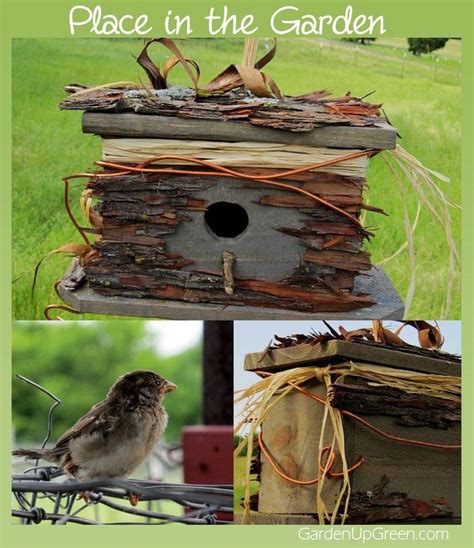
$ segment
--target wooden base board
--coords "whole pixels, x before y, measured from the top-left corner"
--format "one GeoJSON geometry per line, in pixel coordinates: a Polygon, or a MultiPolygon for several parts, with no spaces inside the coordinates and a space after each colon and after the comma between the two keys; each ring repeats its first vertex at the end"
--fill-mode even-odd
{"type": "Polygon", "coordinates": [[[234,513],[234,525],[278,525],[282,524],[291,525],[319,525],[318,518],[310,514],[274,514],[258,512],[251,512],[250,517],[250,521],[244,521],[244,513],[234,513]]]}
{"type": "Polygon", "coordinates": [[[106,297],[98,294],[86,285],[77,290],[71,291],[65,288],[61,282],[58,286],[58,292],[64,302],[82,313],[101,314],[116,316],[124,316],[187,320],[303,320],[330,319],[334,320],[381,319],[402,319],[404,314],[404,306],[398,294],[383,270],[373,267],[368,276],[360,276],[355,279],[355,291],[359,293],[367,293],[374,299],[377,304],[369,308],[365,308],[342,313],[302,313],[289,310],[236,306],[227,306],[202,303],[186,303],[178,301],[116,297],[106,297]]]}
{"type": "MultiPolygon", "coordinates": [[[[234,524],[237,525],[309,525],[319,526],[318,518],[311,514],[277,514],[257,512],[251,512],[251,522],[244,521],[244,513],[234,513],[234,524]]],[[[391,522],[385,524],[387,525],[400,525],[404,524],[415,525],[457,525],[461,524],[461,517],[452,517],[450,518],[428,519],[415,521],[399,522],[391,522]]]]}

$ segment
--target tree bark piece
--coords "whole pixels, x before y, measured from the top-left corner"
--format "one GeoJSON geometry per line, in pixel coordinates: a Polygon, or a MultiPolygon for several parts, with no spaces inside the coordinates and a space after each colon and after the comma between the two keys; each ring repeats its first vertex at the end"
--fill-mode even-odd
{"type": "Polygon", "coordinates": [[[154,117],[172,117],[195,122],[175,130],[183,135],[204,134],[211,132],[224,137],[227,129],[236,135],[244,131],[250,135],[250,140],[264,142],[272,130],[280,130],[287,139],[289,133],[313,133],[312,138],[307,140],[312,144],[321,142],[322,146],[338,146],[337,142],[346,143],[347,148],[395,148],[396,130],[380,117],[380,105],[372,105],[349,95],[332,101],[327,99],[313,100],[302,97],[297,98],[287,97],[281,100],[250,98],[240,91],[208,97],[170,98],[164,89],[164,93],[124,88],[101,88],[85,92],[86,86],[66,86],[71,94],[61,102],[60,108],[66,110],[82,110],[94,113],[101,113],[102,117],[85,119],[84,130],[100,134],[127,135],[168,137],[169,133],[156,135],[158,126],[163,126],[163,133],[171,130],[166,128],[175,125],[164,122],[157,124],[148,119],[131,118],[132,113],[154,117]],[[254,126],[254,130],[218,127],[202,129],[201,121],[231,122],[246,123],[254,126]],[[102,118],[108,113],[120,113],[128,118],[114,118],[111,123],[102,118]],[[353,108],[358,105],[357,113],[353,108]]]}
{"type": "MultiPolygon", "coordinates": [[[[197,169],[197,175],[149,174],[132,174],[109,178],[99,177],[91,179],[88,186],[97,202],[91,212],[92,228],[87,230],[98,237],[93,248],[99,253],[83,267],[90,287],[102,295],[179,300],[189,302],[279,308],[308,312],[342,312],[370,306],[375,302],[365,294],[353,294],[354,279],[357,274],[370,268],[369,256],[361,247],[363,239],[371,235],[337,213],[315,202],[284,191],[267,194],[258,183],[224,177],[212,178],[198,173],[203,170],[197,169]],[[280,232],[294,238],[294,246],[304,248],[300,255],[296,250],[291,252],[300,263],[279,279],[266,279],[264,274],[251,277],[239,273],[239,265],[255,261],[254,270],[259,271],[259,261],[267,267],[268,251],[261,259],[255,247],[246,251],[243,257],[226,248],[236,258],[231,265],[231,255],[225,255],[226,261],[208,270],[209,258],[204,259],[205,267],[200,269],[195,261],[203,260],[192,246],[187,247],[188,254],[194,252],[194,259],[181,251],[180,238],[181,225],[203,221],[194,214],[205,214],[211,194],[219,185],[226,185],[233,190],[239,184],[238,197],[255,195],[254,202],[265,208],[283,207],[294,212],[294,218],[285,216],[291,226],[274,228],[276,242],[280,232]],[[170,236],[175,236],[173,243],[174,252],[170,251],[170,236]]],[[[311,185],[334,194],[323,194],[346,210],[359,215],[363,179],[322,172],[300,175],[294,185],[311,185]]],[[[257,173],[266,172],[262,167],[257,173]]],[[[254,237],[261,238],[260,232],[254,237]]]]}
{"type": "Polygon", "coordinates": [[[346,378],[344,384],[333,384],[328,391],[328,399],[332,407],[350,411],[357,414],[368,415],[384,415],[396,417],[396,423],[406,426],[427,426],[432,428],[445,429],[461,421],[461,406],[460,402],[417,394],[410,394],[394,388],[370,386],[367,382],[346,378]]]}
{"type": "Polygon", "coordinates": [[[450,518],[453,514],[448,501],[441,496],[430,502],[409,497],[407,493],[401,492],[385,493],[384,489],[389,480],[387,476],[383,476],[380,483],[372,488],[372,490],[363,492],[354,492],[351,496],[349,506],[349,517],[346,524],[362,524],[394,522],[409,522],[430,519],[441,520],[436,522],[442,523],[443,518],[450,518]]]}

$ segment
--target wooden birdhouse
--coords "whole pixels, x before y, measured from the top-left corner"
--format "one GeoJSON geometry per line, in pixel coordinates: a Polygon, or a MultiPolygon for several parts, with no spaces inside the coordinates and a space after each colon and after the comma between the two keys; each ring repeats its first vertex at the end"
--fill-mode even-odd
{"type": "MultiPolygon", "coordinates": [[[[259,448],[253,466],[260,484],[251,520],[255,523],[317,523],[318,492],[316,483],[308,485],[301,483],[318,477],[318,467],[327,465],[328,452],[322,456],[321,449],[334,443],[334,430],[328,419],[323,436],[321,432],[324,418],[326,399],[331,408],[341,413],[347,464],[351,487],[345,523],[461,523],[461,398],[453,397],[452,384],[460,388],[460,357],[407,345],[400,347],[362,341],[329,340],[318,344],[305,344],[246,355],[244,369],[260,373],[295,370],[301,367],[323,369],[329,367],[330,382],[326,384],[315,380],[301,385],[312,397],[295,389],[270,408],[263,421],[261,429],[262,443],[266,454],[259,448]],[[430,375],[435,375],[438,387],[447,385],[443,397],[434,390],[430,396],[427,390],[430,375]],[[418,381],[425,390],[418,393],[413,387],[418,381]],[[352,369],[350,374],[335,373],[346,367],[352,369]],[[385,376],[387,371],[396,372],[395,377],[385,376]],[[409,390],[402,380],[411,379],[409,390]],[[282,473],[298,483],[293,483],[284,478],[282,473]]],[[[328,509],[333,508],[343,483],[341,454],[336,442],[334,466],[328,468],[321,496],[328,509]]],[[[339,508],[335,523],[339,523],[344,510],[347,492],[339,508]]]]}
{"type": "Polygon", "coordinates": [[[61,104],[61,109],[83,109],[83,131],[102,137],[102,171],[88,178],[87,197],[95,201],[89,215],[94,251],[81,265],[75,264],[58,288],[63,299],[80,311],[147,316],[208,319],[297,318],[309,314],[378,318],[403,316],[403,305],[383,271],[372,266],[367,244],[372,236],[360,223],[368,162],[379,150],[395,148],[396,131],[380,114],[380,107],[349,95],[334,99],[321,92],[298,97],[258,97],[240,88],[218,93],[200,93],[180,86],[151,90],[129,86],[93,88],[66,86],[70,95],[61,104]]]}

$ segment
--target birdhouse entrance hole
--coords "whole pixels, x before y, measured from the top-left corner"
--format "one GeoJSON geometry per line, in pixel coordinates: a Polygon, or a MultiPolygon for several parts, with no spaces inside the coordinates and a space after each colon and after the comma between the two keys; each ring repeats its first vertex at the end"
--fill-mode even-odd
{"type": "Polygon", "coordinates": [[[234,203],[220,201],[209,205],[204,215],[205,222],[210,231],[219,237],[230,238],[234,238],[242,234],[247,227],[249,222],[248,214],[244,208],[238,204],[234,203]]]}

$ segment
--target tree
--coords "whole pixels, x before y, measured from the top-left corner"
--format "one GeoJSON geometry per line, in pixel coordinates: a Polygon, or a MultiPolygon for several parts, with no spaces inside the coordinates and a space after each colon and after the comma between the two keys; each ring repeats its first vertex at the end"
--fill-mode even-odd
{"type": "Polygon", "coordinates": [[[415,55],[418,56],[425,53],[429,53],[438,49],[442,49],[445,45],[449,38],[408,38],[409,51],[415,55]]]}
{"type": "Polygon", "coordinates": [[[369,37],[362,37],[358,38],[344,38],[341,40],[356,43],[363,45],[368,45],[375,41],[376,39],[377,38],[369,37]]]}
{"type": "MultiPolygon", "coordinates": [[[[147,330],[146,322],[128,321],[101,321],[97,322],[16,322],[13,329],[13,373],[23,375],[47,388],[63,401],[55,411],[51,441],[55,440],[94,404],[103,399],[113,382],[123,373],[136,369],[149,369],[157,372],[178,385],[178,390],[167,397],[165,405],[170,417],[165,437],[169,441],[179,441],[182,426],[202,423],[202,392],[200,388],[202,382],[201,347],[197,346],[175,355],[164,357],[157,352],[154,336],[147,330]]],[[[52,400],[38,390],[14,378],[12,384],[13,422],[19,443],[35,444],[42,440],[46,432],[47,416],[52,400]]]]}

